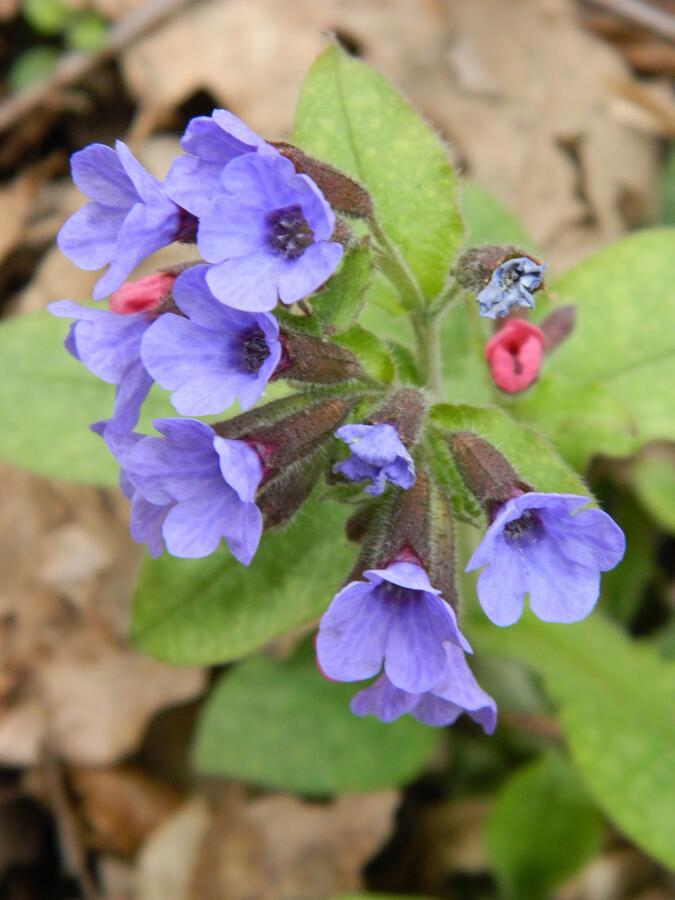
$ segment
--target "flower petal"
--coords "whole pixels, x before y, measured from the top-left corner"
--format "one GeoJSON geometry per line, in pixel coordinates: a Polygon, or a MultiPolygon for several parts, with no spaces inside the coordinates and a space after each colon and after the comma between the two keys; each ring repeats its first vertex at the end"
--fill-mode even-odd
{"type": "Polygon", "coordinates": [[[417,695],[403,691],[395,687],[389,680],[386,675],[381,675],[373,684],[357,693],[351,700],[350,707],[352,713],[358,716],[374,715],[383,722],[389,723],[410,712],[420,699],[417,695]]]}
{"type": "Polygon", "coordinates": [[[452,610],[444,602],[434,595],[422,592],[388,601],[393,609],[385,647],[385,672],[392,683],[398,688],[413,693],[421,693],[430,689],[442,678],[446,664],[446,653],[443,642],[448,641],[458,642],[461,638],[452,610]]]}
{"type": "Polygon", "coordinates": [[[236,309],[258,312],[271,311],[277,304],[277,277],[279,264],[277,260],[265,254],[255,254],[239,259],[233,259],[211,267],[207,273],[206,280],[213,294],[223,303],[236,309]]]}
{"type": "Polygon", "coordinates": [[[335,271],[342,257],[343,249],[341,245],[334,242],[321,242],[310,245],[298,259],[286,262],[285,266],[281,269],[278,281],[280,299],[287,304],[299,301],[317,290],[335,271]]]}
{"type": "Polygon", "coordinates": [[[369,678],[377,674],[382,666],[387,631],[392,611],[390,606],[378,598],[371,585],[353,581],[336,595],[322,618],[316,644],[317,655],[321,669],[330,678],[340,681],[357,681],[369,678]]]}
{"type": "Polygon", "coordinates": [[[543,621],[565,623],[576,622],[586,617],[594,607],[599,596],[600,576],[598,571],[573,563],[563,556],[554,540],[545,536],[531,545],[528,550],[526,580],[530,598],[530,606],[535,615],[543,621]]]}
{"type": "Polygon", "coordinates": [[[481,571],[477,583],[477,592],[479,601],[485,613],[494,624],[504,627],[512,624],[520,618],[523,609],[524,595],[527,589],[522,570],[519,556],[506,542],[501,536],[494,540],[489,565],[481,571]]]}
{"type": "Polygon", "coordinates": [[[543,509],[541,514],[547,533],[555,540],[561,553],[572,562],[601,571],[607,571],[619,563],[625,553],[625,537],[621,529],[608,514],[599,509],[584,509],[573,515],[561,517],[543,509]]]}

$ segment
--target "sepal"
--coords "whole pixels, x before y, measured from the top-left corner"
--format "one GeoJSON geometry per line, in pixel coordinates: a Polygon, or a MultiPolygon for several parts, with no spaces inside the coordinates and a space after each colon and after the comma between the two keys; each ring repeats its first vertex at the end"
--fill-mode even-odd
{"type": "Polygon", "coordinates": [[[523,482],[506,458],[491,444],[472,432],[455,432],[449,436],[449,447],[457,469],[468,488],[489,513],[494,506],[505,502],[518,493],[533,490],[530,486],[523,482]]]}
{"type": "Polygon", "coordinates": [[[307,155],[299,148],[285,142],[272,142],[272,144],[281,154],[292,162],[297,172],[311,178],[334,209],[351,216],[361,218],[373,218],[373,206],[369,193],[358,183],[333,166],[307,155]]]}

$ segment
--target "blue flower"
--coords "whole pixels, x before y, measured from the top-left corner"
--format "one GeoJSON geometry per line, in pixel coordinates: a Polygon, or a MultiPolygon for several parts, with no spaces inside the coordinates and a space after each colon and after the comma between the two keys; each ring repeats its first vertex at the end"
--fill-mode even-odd
{"type": "Polygon", "coordinates": [[[218,413],[229,407],[238,397],[241,409],[248,409],[259,399],[281,356],[278,323],[272,315],[265,313],[247,313],[228,308],[215,299],[208,288],[205,278],[208,266],[195,266],[183,272],[174,283],[173,300],[187,317],[164,312],[143,336],[141,353],[146,369],[162,387],[172,391],[172,404],[181,415],[205,415],[218,413]]]}
{"type": "Polygon", "coordinates": [[[233,556],[247,566],[256,552],[262,531],[262,515],[255,503],[255,495],[263,474],[262,464],[255,450],[243,441],[219,437],[210,426],[193,419],[159,419],[152,423],[162,437],[146,437],[136,443],[123,459],[125,478],[133,490],[134,496],[159,509],[156,516],[165,515],[160,528],[168,553],[181,558],[200,558],[212,554],[224,538],[233,556]]]}
{"type": "Polygon", "coordinates": [[[335,465],[333,470],[353,481],[370,479],[372,484],[365,488],[366,493],[378,495],[384,492],[386,481],[408,490],[415,482],[415,468],[412,458],[402,442],[395,427],[387,423],[372,425],[359,424],[343,426],[336,431],[336,436],[349,445],[351,454],[347,459],[335,465]]]}
{"type": "Polygon", "coordinates": [[[440,592],[433,588],[424,569],[414,562],[394,561],[384,569],[369,570],[363,573],[366,581],[351,582],[335,596],[321,621],[316,643],[318,664],[325,675],[337,681],[359,681],[378,675],[383,665],[387,678],[398,689],[415,695],[429,691],[443,679],[448,664],[445,643],[450,642],[469,652],[471,648],[460,631],[454,611],[440,596],[440,592]]]}
{"type": "Polygon", "coordinates": [[[291,162],[282,157],[249,153],[236,158],[225,167],[220,178],[222,191],[201,215],[197,239],[199,249],[206,261],[213,264],[205,277],[211,290],[221,302],[236,309],[258,312],[271,310],[280,301],[290,304],[309,295],[321,286],[337,268],[344,248],[338,243],[330,240],[335,224],[334,214],[318,188],[307,176],[297,174],[291,162]]]}
{"type": "Polygon", "coordinates": [[[186,153],[173,162],[165,181],[166,192],[177,204],[196,216],[201,216],[218,194],[222,193],[221,175],[226,165],[237,157],[249,153],[276,156],[279,152],[252,131],[232,113],[222,109],[215,109],[210,117],[200,116],[191,120],[181,140],[181,147],[186,153]]]}
{"type": "Polygon", "coordinates": [[[145,312],[125,314],[82,306],[71,301],[64,300],[51,303],[48,308],[54,316],[74,319],[65,342],[66,349],[95,375],[104,381],[117,386],[113,417],[109,421],[118,432],[131,432],[138,421],[140,409],[152,385],[153,380],[142,363],[140,352],[142,338],[154,318],[145,312]]]}
{"type": "Polygon", "coordinates": [[[543,621],[569,623],[583,619],[591,612],[599,596],[600,572],[610,570],[620,562],[625,550],[625,538],[619,526],[604,512],[598,509],[580,509],[589,499],[578,495],[525,492],[509,500],[499,507],[488,530],[469,561],[467,572],[483,566],[477,585],[478,598],[487,616],[497,625],[506,626],[516,622],[523,611],[524,597],[528,592],[532,611],[543,621]]]}
{"type": "Polygon", "coordinates": [[[163,526],[169,512],[175,504],[171,502],[158,504],[148,501],[132,484],[126,472],[125,463],[131,452],[145,436],[137,433],[116,429],[109,420],[96,423],[90,427],[104,439],[111,453],[120,465],[119,486],[123,494],[130,502],[130,532],[133,539],[140,544],[144,544],[151,558],[157,558],[162,555],[164,548],[163,526]]]}
{"type": "Polygon", "coordinates": [[[441,727],[453,724],[461,714],[466,713],[480,725],[487,734],[492,734],[496,725],[497,710],[493,698],[480,688],[467,664],[462,648],[448,642],[444,646],[446,654],[446,665],[442,676],[431,689],[422,693],[411,693],[394,686],[386,674],[382,674],[373,684],[357,693],[351,701],[351,710],[357,716],[373,715],[386,723],[391,722],[408,713],[419,721],[430,726],[441,727]]]}
{"type": "Polygon", "coordinates": [[[504,316],[514,307],[534,308],[533,293],[542,286],[545,265],[540,264],[527,257],[520,257],[507,260],[493,271],[488,284],[477,294],[480,316],[493,319],[504,316]]]}
{"type": "Polygon", "coordinates": [[[134,267],[151,253],[182,237],[187,225],[185,214],[166,194],[160,182],[148,173],[121,141],[117,141],[115,150],[101,144],[93,144],[74,154],[71,160],[72,177],[76,185],[91,201],[69,218],[62,227],[57,238],[59,249],[81,269],[94,270],[109,264],[107,272],[98,280],[93,293],[94,299],[99,300],[120,287],[134,267]]]}

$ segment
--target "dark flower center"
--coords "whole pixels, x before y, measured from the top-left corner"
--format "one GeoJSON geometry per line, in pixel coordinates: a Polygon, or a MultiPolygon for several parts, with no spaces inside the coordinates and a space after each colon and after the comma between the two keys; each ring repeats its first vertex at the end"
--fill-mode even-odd
{"type": "Polygon", "coordinates": [[[267,218],[267,236],[268,242],[273,251],[288,260],[295,260],[303,254],[306,248],[313,243],[314,235],[312,230],[308,224],[299,205],[294,205],[272,211],[267,218]]]}
{"type": "Polygon", "coordinates": [[[508,522],[504,527],[504,531],[507,538],[514,541],[529,537],[535,537],[541,528],[541,524],[536,514],[530,510],[526,510],[518,519],[508,522]]]}
{"type": "Polygon", "coordinates": [[[253,373],[257,372],[270,354],[270,350],[263,333],[261,329],[256,329],[249,332],[244,336],[242,344],[242,363],[246,371],[253,373]]]}
{"type": "Polygon", "coordinates": [[[183,208],[179,208],[179,220],[177,228],[173,238],[174,241],[184,243],[194,243],[196,239],[198,220],[195,216],[183,208]]]}

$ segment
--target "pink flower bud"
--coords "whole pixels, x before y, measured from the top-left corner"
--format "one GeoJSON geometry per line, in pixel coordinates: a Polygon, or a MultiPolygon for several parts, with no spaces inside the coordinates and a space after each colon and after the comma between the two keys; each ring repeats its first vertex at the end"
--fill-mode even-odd
{"type": "Polygon", "coordinates": [[[522,319],[511,319],[486,343],[485,355],[494,383],[502,390],[509,393],[518,393],[533,383],[538,376],[543,357],[544,336],[541,330],[532,324],[522,319]]]}
{"type": "Polygon", "coordinates": [[[129,314],[154,311],[169,294],[176,278],[175,274],[164,272],[158,272],[135,281],[126,282],[117,290],[111,294],[108,304],[110,311],[120,314],[129,314]]]}

